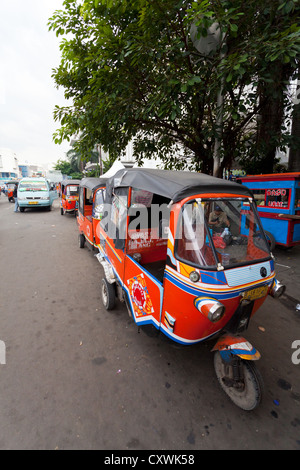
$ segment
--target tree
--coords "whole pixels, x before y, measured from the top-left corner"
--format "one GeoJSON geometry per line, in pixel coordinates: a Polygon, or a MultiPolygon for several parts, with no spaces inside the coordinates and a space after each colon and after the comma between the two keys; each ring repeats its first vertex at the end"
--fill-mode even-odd
{"type": "Polygon", "coordinates": [[[54,164],[54,169],[61,172],[64,175],[69,175],[74,172],[73,171],[69,162],[65,161],[60,159],[60,161],[59,159],[55,165],[54,164]]]}
{"type": "Polygon", "coordinates": [[[179,168],[188,161],[193,169],[211,173],[213,166],[213,152],[216,136],[221,135],[222,162],[219,171],[231,166],[233,159],[244,157],[260,161],[267,155],[268,165],[273,166],[276,146],[283,145],[282,125],[287,96],[285,92],[288,80],[296,70],[300,47],[299,0],[250,0],[246,2],[239,0],[204,0],[199,2],[178,0],[85,0],[79,3],[75,0],[63,0],[64,10],[57,11],[49,21],[49,29],[64,37],[61,44],[62,59],[60,65],[52,72],[56,86],[64,88],[66,98],[72,98],[73,106],[55,108],[54,117],[61,125],[54,137],[58,143],[80,132],[77,148],[86,154],[97,142],[113,157],[120,154],[130,140],[134,139],[134,154],[138,161],[155,155],[163,160],[168,167],[179,168]],[[204,37],[213,23],[220,24],[222,39],[218,48],[207,56],[197,52],[190,34],[191,25],[196,25],[199,37],[204,37]],[[223,97],[222,128],[217,125],[218,108],[216,99],[221,88],[223,97]],[[277,117],[272,122],[268,109],[277,117]],[[276,91],[276,100],[271,90],[276,91]]]}
{"type": "MultiPolygon", "coordinates": [[[[83,177],[84,163],[89,162],[94,163],[94,162],[98,163],[98,153],[92,149],[87,155],[82,155],[81,151],[73,148],[66,153],[67,160],[58,160],[54,167],[57,170],[61,171],[62,174],[67,175],[75,179],[80,179],[83,177]]],[[[89,174],[89,176],[94,176],[99,175],[99,170],[89,174]]]]}
{"type": "Polygon", "coordinates": [[[94,150],[92,150],[84,154],[79,150],[81,149],[72,148],[74,149],[69,150],[66,155],[70,163],[73,172],[80,172],[82,173],[84,169],[84,163],[90,162],[93,163],[98,163],[99,158],[98,153],[94,150]]]}
{"type": "Polygon", "coordinates": [[[289,89],[290,80],[296,73],[299,54],[299,2],[283,1],[267,1],[262,4],[260,12],[254,25],[257,39],[262,45],[254,44],[258,54],[255,62],[257,83],[256,87],[258,110],[256,125],[256,132],[255,139],[248,153],[248,161],[259,160],[259,173],[271,173],[274,167],[277,148],[284,148],[289,141],[288,115],[290,114],[292,104],[289,89]]]}

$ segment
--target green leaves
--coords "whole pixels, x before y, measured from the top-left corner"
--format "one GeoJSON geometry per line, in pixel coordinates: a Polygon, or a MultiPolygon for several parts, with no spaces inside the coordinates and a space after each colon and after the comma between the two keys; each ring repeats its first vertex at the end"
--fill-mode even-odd
{"type": "Polygon", "coordinates": [[[55,109],[54,116],[61,126],[53,138],[58,142],[70,138],[75,134],[80,135],[79,145],[86,150],[99,142],[114,155],[123,151],[130,140],[135,139],[135,149],[145,155],[155,151],[167,161],[178,143],[188,155],[193,157],[197,169],[207,169],[211,163],[216,132],[216,119],[218,114],[217,97],[221,88],[223,95],[223,134],[222,149],[225,165],[229,154],[241,155],[246,141],[249,148],[255,140],[253,126],[249,135],[248,123],[255,116],[262,87],[268,85],[271,90],[277,80],[276,74],[269,73],[272,66],[284,66],[281,87],[296,69],[300,50],[299,2],[284,0],[223,1],[209,0],[187,2],[180,0],[166,0],[159,2],[147,0],[63,0],[64,9],[57,11],[49,20],[49,29],[61,38],[61,63],[52,73],[55,85],[64,89],[66,97],[72,100],[72,107],[55,109]],[[220,39],[212,52],[206,55],[195,48],[190,32],[191,25],[195,25],[197,39],[208,37],[211,25],[219,24],[220,39]]]}
{"type": "Polygon", "coordinates": [[[295,3],[297,3],[297,1],[295,2],[291,0],[287,0],[289,1],[283,1],[283,3],[282,4],[278,6],[278,11],[282,11],[284,14],[288,14],[292,12],[293,11],[295,7],[295,3]]]}
{"type": "Polygon", "coordinates": [[[201,77],[197,76],[195,76],[191,77],[188,81],[188,85],[192,86],[197,83],[201,83],[201,77]]]}

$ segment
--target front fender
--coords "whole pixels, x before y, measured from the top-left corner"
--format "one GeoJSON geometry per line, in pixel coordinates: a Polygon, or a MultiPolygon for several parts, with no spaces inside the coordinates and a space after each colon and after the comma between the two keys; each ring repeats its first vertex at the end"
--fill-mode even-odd
{"type": "Polygon", "coordinates": [[[239,336],[223,335],[217,342],[212,350],[213,351],[219,350],[221,356],[225,362],[230,362],[232,356],[237,356],[242,359],[249,360],[256,360],[260,359],[261,355],[245,338],[239,336]]]}

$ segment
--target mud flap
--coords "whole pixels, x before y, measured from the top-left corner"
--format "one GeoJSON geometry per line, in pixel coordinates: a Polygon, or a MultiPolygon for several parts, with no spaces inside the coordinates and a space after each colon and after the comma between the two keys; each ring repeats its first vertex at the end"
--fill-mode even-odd
{"type": "Polygon", "coordinates": [[[222,358],[224,362],[230,363],[233,356],[237,356],[241,358],[241,359],[254,361],[260,359],[261,355],[245,338],[239,336],[223,335],[217,342],[212,350],[213,351],[219,351],[222,358]]]}

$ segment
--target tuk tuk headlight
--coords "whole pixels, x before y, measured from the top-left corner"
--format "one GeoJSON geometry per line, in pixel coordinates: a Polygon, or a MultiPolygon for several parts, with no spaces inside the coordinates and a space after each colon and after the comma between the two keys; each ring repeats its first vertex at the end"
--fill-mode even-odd
{"type": "Polygon", "coordinates": [[[280,298],[278,297],[282,296],[286,289],[286,286],[282,284],[276,279],[274,279],[274,282],[272,286],[270,291],[270,295],[275,298],[280,298]]]}
{"type": "Polygon", "coordinates": [[[223,316],[225,312],[225,306],[214,298],[206,297],[199,297],[194,300],[194,304],[197,309],[206,317],[212,322],[215,323],[219,321],[223,316]]]}
{"type": "Polygon", "coordinates": [[[192,271],[189,276],[189,277],[192,282],[198,282],[200,278],[200,277],[199,273],[196,271],[192,271]]]}

